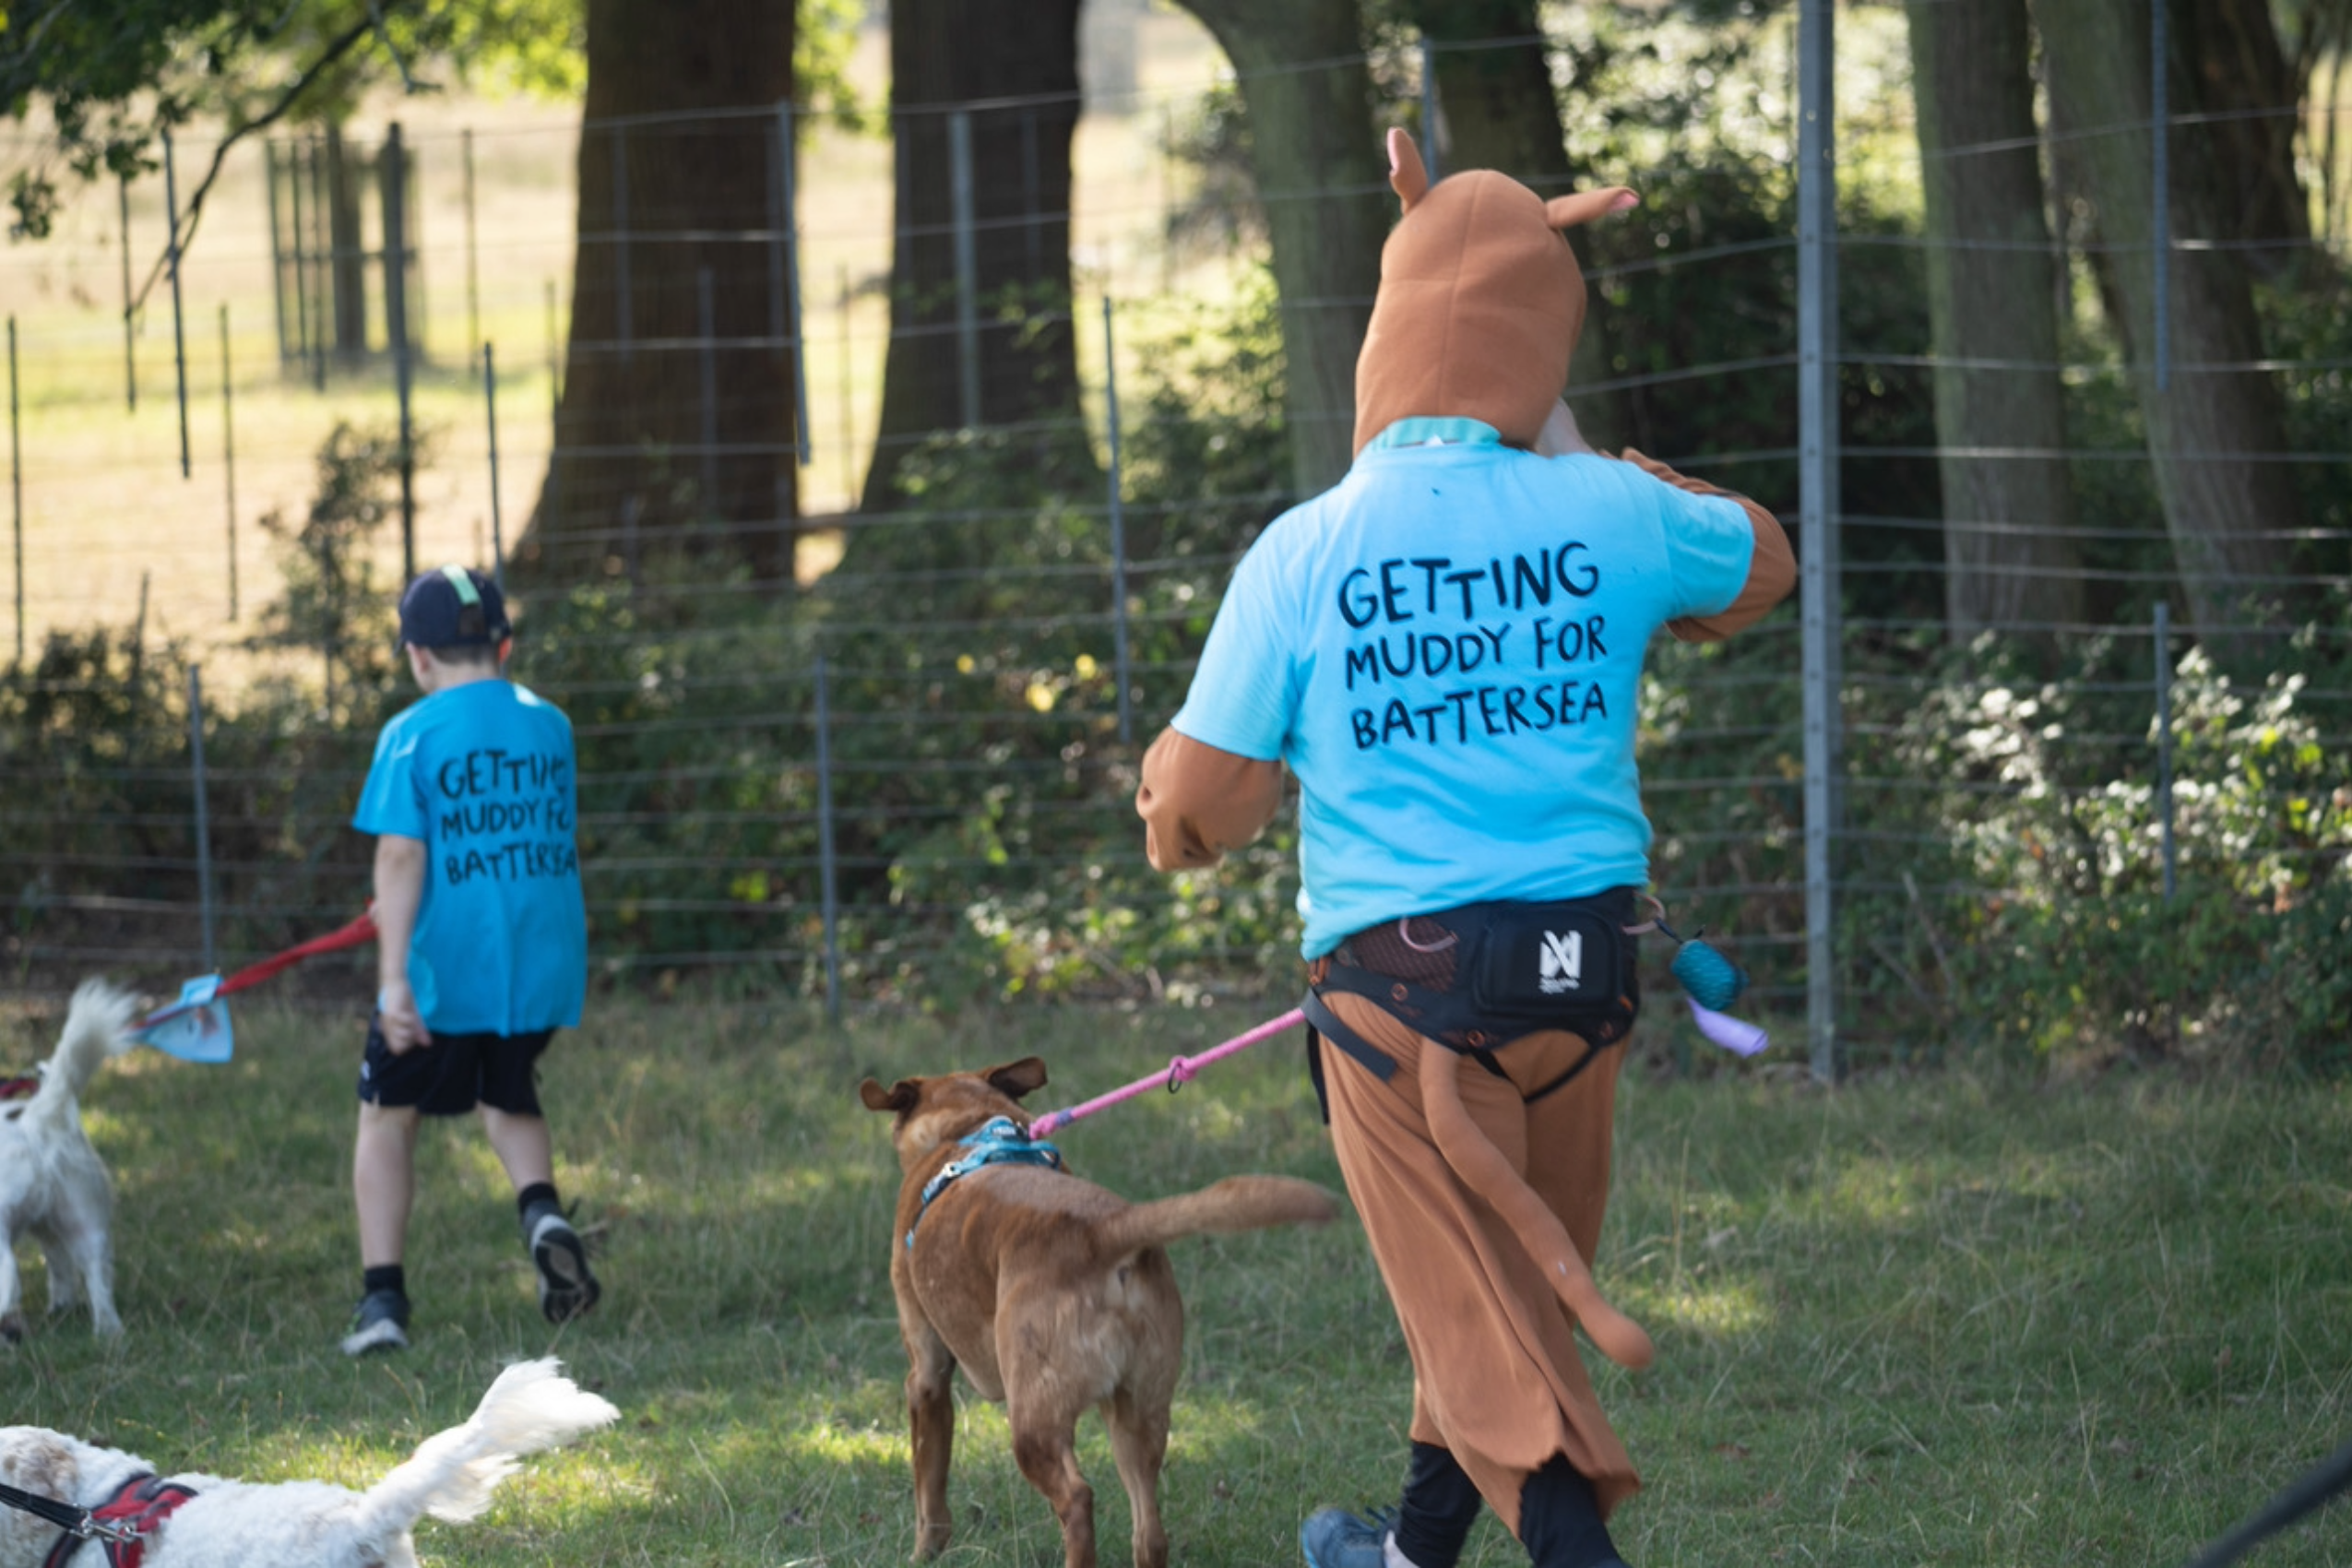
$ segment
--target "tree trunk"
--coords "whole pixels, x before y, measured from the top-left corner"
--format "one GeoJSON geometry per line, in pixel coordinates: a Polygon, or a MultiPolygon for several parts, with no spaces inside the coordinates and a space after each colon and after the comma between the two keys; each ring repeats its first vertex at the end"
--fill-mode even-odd
{"type": "MultiPolygon", "coordinates": [[[[1491,169],[1512,175],[1547,197],[1565,192],[1572,178],[1536,0],[1412,0],[1407,10],[1432,49],[1443,142],[1440,175],[1468,169],[1491,169]]],[[[1425,157],[1432,133],[1425,126],[1422,137],[1425,157]]]]}
{"type": "Polygon", "coordinates": [[[555,422],[557,450],[518,560],[565,579],[635,572],[640,552],[692,525],[712,526],[761,576],[790,580],[797,505],[796,403],[781,242],[782,120],[777,109],[793,94],[794,6],[767,0],[588,0],[588,82],[578,160],[578,229],[566,374],[555,422]]]}
{"type": "MultiPolygon", "coordinates": [[[[2201,128],[2168,137],[2170,222],[2168,388],[2156,386],[2156,316],[2149,60],[2151,16],[2143,0],[2043,0],[2037,9],[2060,141],[2094,201],[2107,295],[2120,306],[2114,323],[2132,363],[2156,483],[2189,611],[2202,627],[2280,617],[2281,577],[2291,569],[2287,536],[2299,526],[2302,509],[2289,470],[2276,457],[2287,450],[2280,391],[2267,372],[2235,368],[2261,361],[2262,342],[2246,271],[2236,252],[2182,246],[2224,233],[2214,196],[2225,177],[2201,128]]],[[[2172,116],[2196,110],[2175,37],[2168,80],[2172,116]]]]}
{"type": "Polygon", "coordinates": [[[1371,117],[1371,87],[1354,0],[1182,0],[1214,35],[1236,71],[1244,103],[1259,198],[1266,214],[1284,335],[1287,419],[1295,485],[1301,496],[1318,493],[1344,475],[1353,457],[1354,373],[1378,279],[1380,247],[1397,208],[1385,183],[1384,155],[1371,117]]]}
{"type": "MultiPolygon", "coordinates": [[[[1509,174],[1548,198],[1573,189],[1578,177],[1568,158],[1543,30],[1536,0],[1410,0],[1409,17],[1432,47],[1443,142],[1440,173],[1487,168],[1509,174]]],[[[1576,398],[1579,424],[1587,439],[1603,447],[1623,445],[1629,420],[1621,393],[1601,392],[1576,398]]],[[[1601,383],[1611,374],[1607,311],[1591,310],[1569,374],[1571,387],[1601,383]]],[[[1580,261],[1590,267],[1595,259],[1591,242],[1575,235],[1580,261]]],[[[1422,139],[1425,157],[1431,134],[1425,126],[1422,139]]]]}
{"type": "Polygon", "coordinates": [[[2308,196],[2296,162],[2295,147],[2303,87],[2280,43],[2268,0],[2187,0],[2172,13],[2180,36],[2175,57],[2191,63],[2196,81],[2197,108],[2213,118],[2187,131],[2215,148],[2215,164],[2229,176],[2215,188],[2217,237],[2251,243],[2243,254],[2247,267],[2269,282],[2303,277],[2314,256],[2308,196]]]}
{"type": "Polygon", "coordinates": [[[1963,641],[1982,630],[2081,620],[2085,599],[2072,526],[2051,255],[2037,160],[2026,0],[1910,0],[1908,18],[1919,148],[1924,181],[1936,414],[1943,498],[1947,620],[1951,636],[1963,641]]]}
{"type": "Polygon", "coordinates": [[[1077,0],[894,0],[890,22],[897,215],[889,342],[879,429],[861,502],[864,510],[885,511],[900,503],[897,467],[912,444],[933,433],[967,426],[1039,426],[1047,440],[1086,445],[1075,360],[1070,264],[1071,148],[1081,104],[1077,74],[1077,0]],[[958,115],[968,128],[972,300],[960,298],[955,150],[958,115]]]}

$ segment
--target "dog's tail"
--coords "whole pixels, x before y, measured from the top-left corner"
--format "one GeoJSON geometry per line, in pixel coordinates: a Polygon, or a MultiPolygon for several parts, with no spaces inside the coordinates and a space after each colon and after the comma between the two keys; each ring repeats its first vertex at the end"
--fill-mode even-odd
{"type": "Polygon", "coordinates": [[[434,1434],[360,1499],[355,1524],[363,1539],[385,1546],[426,1515],[450,1522],[470,1521],[485,1509],[496,1486],[517,1469],[518,1457],[554,1446],[616,1420],[620,1412],[605,1399],[581,1389],[560,1373],[560,1362],[552,1358],[510,1365],[498,1376],[468,1422],[434,1434]]]}
{"type": "Polygon", "coordinates": [[[1324,1188],[1299,1179],[1262,1175],[1229,1177],[1199,1191],[1134,1206],[1107,1222],[1100,1233],[1106,1250],[1120,1253],[1203,1233],[1229,1233],[1288,1224],[1329,1222],[1337,1213],[1336,1199],[1324,1188]]]}
{"type": "Polygon", "coordinates": [[[127,1031],[137,1005],[131,993],[94,978],[84,981],[74,993],[59,1043],[43,1070],[40,1087],[24,1111],[24,1121],[30,1124],[50,1123],[74,1115],[81,1094],[104,1061],[129,1051],[137,1042],[127,1031]]]}

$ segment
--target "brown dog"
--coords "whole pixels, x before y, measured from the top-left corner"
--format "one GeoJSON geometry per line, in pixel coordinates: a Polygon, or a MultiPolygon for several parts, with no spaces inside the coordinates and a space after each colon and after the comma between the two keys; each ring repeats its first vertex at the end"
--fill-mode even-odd
{"type": "Polygon", "coordinates": [[[1134,1568],[1165,1568],[1168,1543],[1156,1502],[1182,1354],[1182,1306],[1164,1244],[1183,1236],[1332,1219],[1336,1208],[1331,1194],[1305,1181],[1268,1176],[1234,1176],[1194,1193],[1136,1206],[1051,1165],[1019,1162],[1047,1146],[1024,1144],[1029,1119],[1016,1101],[1047,1082],[1045,1064],[1034,1056],[986,1070],[860,1086],[867,1108],[896,1113],[891,1134],[904,1171],[892,1239],[891,1278],[909,1367],[906,1385],[917,1501],[916,1561],[938,1555],[952,1535],[945,1489],[954,1424],[950,1381],[958,1363],[980,1396],[1005,1405],[1017,1464],[1063,1524],[1066,1568],[1095,1568],[1093,1494],[1075,1458],[1075,1423],[1088,1406],[1101,1408],[1132,1512],[1134,1568]],[[1000,1116],[1012,1122],[1014,1158],[977,1167],[925,1192],[950,1163],[971,1160],[975,1146],[960,1142],[1000,1116]]]}

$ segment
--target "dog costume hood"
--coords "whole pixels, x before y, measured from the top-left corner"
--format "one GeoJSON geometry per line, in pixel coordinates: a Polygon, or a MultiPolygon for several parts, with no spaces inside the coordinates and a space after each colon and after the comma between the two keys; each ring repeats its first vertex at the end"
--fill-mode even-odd
{"type": "Polygon", "coordinates": [[[1405,214],[1384,244],[1379,288],[1357,368],[1354,451],[1359,454],[1389,425],[1409,417],[1459,417],[1485,422],[1512,445],[1530,446],[1563,390],[1586,310],[1586,281],[1562,231],[1638,202],[1632,189],[1614,187],[1545,199],[1515,180],[1493,171],[1467,171],[1431,184],[1414,142],[1402,129],[1388,134],[1392,184],[1405,214]]]}

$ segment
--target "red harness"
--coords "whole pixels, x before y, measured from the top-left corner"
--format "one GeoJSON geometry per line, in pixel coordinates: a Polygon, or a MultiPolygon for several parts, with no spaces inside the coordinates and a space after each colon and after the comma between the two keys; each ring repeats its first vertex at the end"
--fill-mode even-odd
{"type": "Polygon", "coordinates": [[[0,1101],[31,1097],[37,1092],[42,1080],[36,1075],[0,1077],[0,1101]]]}
{"type": "Polygon", "coordinates": [[[164,1481],[151,1473],[134,1476],[108,1501],[89,1511],[88,1525],[103,1525],[125,1533],[127,1539],[107,1535],[86,1536],[70,1531],[63,1533],[44,1562],[43,1568],[65,1568],[86,1539],[98,1539],[103,1548],[109,1568],[140,1568],[147,1541],[176,1508],[196,1494],[189,1487],[164,1481]]]}

